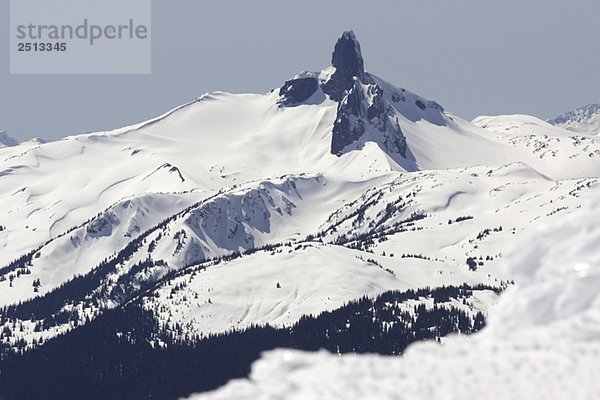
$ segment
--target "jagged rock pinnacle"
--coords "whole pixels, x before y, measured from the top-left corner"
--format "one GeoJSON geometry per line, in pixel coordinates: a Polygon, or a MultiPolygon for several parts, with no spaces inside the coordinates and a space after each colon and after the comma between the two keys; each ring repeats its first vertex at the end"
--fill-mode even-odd
{"type": "Polygon", "coordinates": [[[336,69],[336,74],[338,74],[340,78],[350,79],[354,77],[362,78],[364,74],[364,63],[359,43],[353,31],[345,31],[338,40],[334,48],[334,51],[332,55],[332,64],[336,69]]]}
{"type": "Polygon", "coordinates": [[[368,128],[380,135],[380,144],[388,154],[405,157],[407,147],[405,138],[394,114],[388,111],[383,90],[364,69],[364,63],[359,42],[352,31],[345,31],[337,41],[332,56],[332,65],[336,68],[331,77],[323,86],[323,91],[329,95],[331,99],[338,102],[338,110],[332,133],[331,153],[340,156],[344,153],[347,146],[359,141],[368,128]]]}
{"type": "Polygon", "coordinates": [[[334,73],[323,76],[318,74],[304,73],[291,80],[285,82],[279,90],[279,107],[287,107],[301,104],[311,97],[319,88],[332,100],[337,102],[337,113],[332,130],[331,153],[340,156],[353,148],[359,148],[364,144],[363,135],[369,130],[371,140],[376,140],[384,151],[396,160],[406,156],[407,146],[406,139],[399,124],[393,108],[388,105],[383,88],[379,86],[373,77],[365,71],[360,45],[353,31],[345,31],[336,42],[332,56],[332,65],[335,69],[334,73]]]}
{"type": "MultiPolygon", "coordinates": [[[[369,81],[368,77],[364,70],[364,63],[361,51],[360,45],[353,31],[350,30],[343,33],[336,43],[332,55],[332,64],[336,69],[332,76],[322,87],[324,93],[328,94],[333,101],[342,101],[346,94],[351,90],[354,85],[354,80],[369,81]]],[[[300,103],[309,98],[317,89],[319,85],[318,81],[316,77],[304,77],[287,81],[280,89],[281,104],[288,106],[300,103]]]]}
{"type": "Polygon", "coordinates": [[[323,86],[324,92],[328,94],[332,100],[340,102],[349,90],[353,87],[355,78],[363,81],[368,80],[367,75],[364,70],[364,63],[359,43],[353,31],[345,31],[342,35],[336,42],[332,56],[332,64],[336,69],[334,73],[331,77],[323,86]]]}

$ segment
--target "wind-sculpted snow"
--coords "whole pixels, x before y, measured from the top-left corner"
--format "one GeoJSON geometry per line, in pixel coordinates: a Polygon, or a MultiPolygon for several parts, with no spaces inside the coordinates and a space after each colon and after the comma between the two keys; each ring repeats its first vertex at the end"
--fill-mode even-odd
{"type": "Polygon", "coordinates": [[[576,213],[515,240],[507,262],[507,271],[518,283],[503,295],[497,305],[490,310],[487,327],[480,333],[466,337],[450,337],[443,344],[423,343],[410,346],[404,357],[395,359],[375,356],[334,356],[323,352],[315,354],[286,351],[269,352],[254,365],[249,380],[235,381],[214,393],[196,396],[191,399],[339,399],[457,399],[474,398],[499,400],[506,399],[573,399],[592,400],[600,397],[600,387],[597,383],[596,369],[600,358],[600,248],[600,194],[596,189],[594,200],[576,213]]]}

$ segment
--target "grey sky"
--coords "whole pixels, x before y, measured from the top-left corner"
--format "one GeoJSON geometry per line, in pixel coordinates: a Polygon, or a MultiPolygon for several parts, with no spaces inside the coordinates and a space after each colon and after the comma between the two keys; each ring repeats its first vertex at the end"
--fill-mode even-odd
{"type": "Polygon", "coordinates": [[[0,0],[0,55],[0,127],[21,141],[34,136],[53,139],[71,134],[110,129],[148,119],[194,98],[207,91],[266,92],[302,70],[319,70],[328,65],[335,40],[344,30],[353,29],[361,43],[367,71],[438,102],[451,112],[467,119],[483,114],[527,113],[546,118],[585,104],[600,101],[600,1],[596,0],[419,0],[383,0],[367,1],[345,0],[305,0],[298,2],[279,0],[153,0],[153,74],[146,76],[27,76],[9,75],[8,44],[9,0],[0,0]]]}

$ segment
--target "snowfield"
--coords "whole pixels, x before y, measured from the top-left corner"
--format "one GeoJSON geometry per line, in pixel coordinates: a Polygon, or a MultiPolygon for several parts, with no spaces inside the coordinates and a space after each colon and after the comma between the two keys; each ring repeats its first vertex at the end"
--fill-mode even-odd
{"type": "MultiPolygon", "coordinates": [[[[50,292],[75,274],[91,273],[106,255],[106,249],[123,247],[135,237],[140,244],[84,298],[64,303],[61,311],[77,310],[81,323],[120,303],[123,281],[133,290],[181,269],[179,276],[166,280],[154,289],[154,295],[145,299],[145,307],[156,315],[164,330],[173,332],[176,325],[182,327],[181,338],[245,328],[253,324],[292,325],[303,316],[335,309],[365,295],[376,296],[387,291],[479,283],[499,287],[514,278],[500,269],[504,250],[517,234],[558,215],[573,212],[580,207],[582,195],[598,186],[597,179],[553,181],[520,162],[497,168],[481,167],[407,173],[390,173],[374,178],[352,182],[321,175],[290,176],[247,184],[193,204],[199,194],[148,196],[119,203],[88,223],[42,246],[31,259],[30,273],[2,283],[7,289],[1,300],[5,304],[50,292]],[[266,250],[230,261],[204,260],[274,244],[275,250],[266,250]],[[189,204],[187,208],[155,227],[169,212],[189,204]],[[156,264],[140,272],[137,266],[149,260],[156,264]],[[43,283],[36,293],[32,290],[36,279],[43,283]]],[[[55,335],[35,328],[43,319],[24,321],[18,335],[3,340],[8,343],[46,339],[55,335]]],[[[474,309],[485,311],[496,299],[492,296],[473,300],[474,309]]],[[[53,332],[66,332],[77,327],[70,321],[54,328],[53,332]]]]}
{"type": "MultiPolygon", "coordinates": [[[[318,315],[323,312],[338,309],[350,301],[366,295],[372,298],[387,291],[413,289],[431,286],[489,283],[498,286],[499,282],[486,276],[485,272],[469,273],[468,268],[453,268],[442,263],[433,266],[424,260],[407,259],[393,260],[344,247],[313,243],[295,247],[284,247],[271,252],[261,252],[204,269],[200,268],[181,277],[169,281],[155,291],[154,297],[145,299],[145,307],[153,311],[160,321],[168,321],[161,329],[165,331],[175,331],[176,325],[184,328],[183,337],[227,332],[233,329],[244,329],[254,324],[278,327],[294,325],[303,315],[318,315]]],[[[485,311],[490,303],[498,299],[493,293],[489,292],[471,300],[472,310],[485,311]]]]}
{"type": "Polygon", "coordinates": [[[600,165],[600,144],[597,137],[567,130],[554,126],[535,117],[526,115],[507,115],[509,116],[479,117],[471,122],[490,132],[496,140],[512,147],[517,151],[525,149],[533,155],[534,159],[527,162],[532,166],[554,178],[577,175],[582,176],[598,176],[597,166],[600,165]],[[570,165],[568,172],[564,169],[563,165],[570,165]]]}
{"type": "MultiPolygon", "coordinates": [[[[192,204],[252,182],[288,174],[324,175],[331,181],[336,181],[336,203],[327,202],[328,207],[315,206],[328,213],[357,196],[357,190],[365,190],[403,171],[433,171],[480,166],[498,167],[517,162],[526,174],[558,181],[600,176],[600,145],[595,137],[574,137],[568,132],[531,117],[514,116],[476,119],[474,125],[446,113],[427,109],[425,113],[411,102],[422,98],[377,79],[381,86],[393,93],[402,93],[406,101],[396,104],[395,115],[407,139],[409,150],[403,166],[391,159],[376,142],[368,141],[359,149],[351,150],[339,157],[330,153],[331,129],[336,110],[335,103],[323,97],[321,103],[282,108],[277,104],[279,98],[276,92],[260,95],[209,94],[149,122],[110,132],[75,136],[51,143],[11,147],[0,152],[0,222],[0,265],[5,265],[36,249],[43,249],[32,263],[45,264],[45,269],[31,268],[32,275],[10,286],[8,280],[0,281],[0,289],[10,294],[0,297],[0,304],[8,304],[47,292],[76,275],[85,273],[146,229],[192,204]],[[139,212],[108,221],[116,229],[84,238],[80,232],[83,226],[130,202],[144,205],[139,212]],[[41,279],[41,291],[32,293],[31,281],[41,279]],[[87,255],[83,265],[80,257],[63,256],[74,251],[87,255]],[[357,182],[370,182],[358,188],[357,182]]],[[[211,255],[218,254],[225,244],[222,240],[212,247],[211,255]]],[[[288,234],[273,232],[268,239],[285,238],[288,234]]],[[[178,266],[195,257],[181,256],[178,266]]],[[[303,221],[297,220],[294,226],[303,226],[303,221]]]]}
{"type": "Polygon", "coordinates": [[[499,302],[489,312],[487,327],[482,332],[466,337],[450,337],[443,344],[421,343],[411,346],[402,358],[350,355],[336,356],[323,352],[314,354],[280,350],[267,353],[254,365],[249,379],[234,381],[214,393],[192,396],[192,400],[213,399],[404,399],[462,399],[466,398],[501,399],[559,399],[573,398],[587,400],[600,399],[600,387],[597,383],[596,368],[600,359],[600,248],[600,192],[595,190],[591,201],[575,214],[563,217],[558,222],[540,227],[514,241],[506,263],[507,273],[515,278],[518,283],[500,298],[499,302]]]}

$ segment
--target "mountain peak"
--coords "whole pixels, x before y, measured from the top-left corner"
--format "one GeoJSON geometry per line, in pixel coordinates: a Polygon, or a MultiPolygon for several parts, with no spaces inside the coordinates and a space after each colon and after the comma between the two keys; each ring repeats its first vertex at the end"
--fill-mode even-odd
{"type": "Polygon", "coordinates": [[[19,143],[18,141],[8,135],[4,130],[0,130],[0,147],[13,147],[18,145],[19,143]]]}
{"type": "Polygon", "coordinates": [[[364,68],[364,62],[361,51],[360,45],[353,31],[345,31],[336,43],[332,55],[332,65],[335,69],[335,71],[323,87],[325,93],[329,95],[331,99],[338,102],[342,100],[346,94],[354,85],[354,80],[357,79],[364,81],[369,80],[364,68]]]}
{"type": "Polygon", "coordinates": [[[361,51],[360,44],[356,38],[354,32],[350,30],[351,31],[345,31],[336,43],[332,55],[332,65],[336,68],[336,72],[342,77],[349,79],[353,77],[363,77],[364,73],[364,62],[361,51]]]}
{"type": "MultiPolygon", "coordinates": [[[[364,62],[361,51],[360,45],[353,31],[349,30],[344,32],[338,39],[334,47],[331,63],[335,70],[321,86],[324,92],[333,100],[340,103],[348,93],[354,86],[355,79],[365,82],[370,82],[372,81],[364,69],[364,62]]],[[[281,98],[280,103],[287,106],[301,103],[305,101],[314,94],[320,85],[317,74],[303,73],[293,79],[286,81],[280,89],[280,94],[281,98]]]]}
{"type": "Polygon", "coordinates": [[[331,153],[340,156],[353,150],[361,149],[368,142],[376,142],[379,146],[394,162],[414,168],[407,158],[408,145],[400,124],[400,119],[404,118],[414,122],[423,118],[436,125],[445,125],[446,121],[441,106],[389,84],[365,71],[360,45],[353,31],[345,31],[337,40],[332,55],[332,66],[318,73],[304,72],[285,82],[279,89],[279,98],[278,103],[280,107],[290,107],[322,101],[326,99],[324,95],[337,104],[337,114],[332,127],[331,153]]]}
{"type": "Polygon", "coordinates": [[[546,122],[559,127],[579,133],[590,134],[600,134],[600,103],[595,103],[580,107],[572,111],[562,114],[555,118],[546,122]]]}

